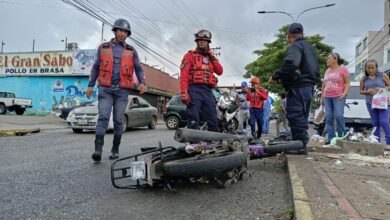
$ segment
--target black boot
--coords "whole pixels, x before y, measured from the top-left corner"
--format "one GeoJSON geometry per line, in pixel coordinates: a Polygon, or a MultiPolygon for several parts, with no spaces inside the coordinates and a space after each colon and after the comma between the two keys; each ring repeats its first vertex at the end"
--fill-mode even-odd
{"type": "Polygon", "coordinates": [[[119,135],[114,135],[113,144],[111,152],[112,153],[109,157],[110,160],[118,159],[119,157],[119,146],[121,142],[121,136],[119,135]]]}
{"type": "Polygon", "coordinates": [[[102,150],[104,143],[104,135],[96,135],[95,142],[95,151],[92,155],[92,159],[96,162],[100,162],[101,160],[102,154],[102,150]]]}

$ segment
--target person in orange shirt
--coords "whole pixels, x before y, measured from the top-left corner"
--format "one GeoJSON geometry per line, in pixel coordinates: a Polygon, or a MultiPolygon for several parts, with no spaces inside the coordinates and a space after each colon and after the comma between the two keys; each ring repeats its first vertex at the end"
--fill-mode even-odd
{"type": "Polygon", "coordinates": [[[263,121],[264,105],[264,101],[268,99],[268,94],[266,90],[262,87],[259,86],[260,80],[258,77],[254,77],[248,82],[252,84],[252,88],[250,89],[246,86],[245,90],[247,94],[246,98],[250,103],[250,118],[249,123],[251,127],[252,136],[255,138],[261,138],[263,121]],[[258,128],[256,136],[256,121],[257,123],[258,128]]]}

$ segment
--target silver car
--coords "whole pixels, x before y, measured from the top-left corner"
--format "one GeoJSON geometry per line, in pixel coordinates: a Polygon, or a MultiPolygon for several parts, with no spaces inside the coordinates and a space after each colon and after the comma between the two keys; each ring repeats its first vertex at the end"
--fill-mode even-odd
{"type": "MultiPolygon", "coordinates": [[[[129,95],[125,113],[124,122],[124,131],[131,127],[139,127],[148,126],[149,129],[154,129],[156,125],[157,119],[157,109],[149,104],[148,102],[139,96],[129,95]]],[[[70,112],[66,120],[69,128],[71,128],[75,133],[79,133],[85,130],[95,130],[98,118],[98,101],[83,107],[76,108],[70,112]]],[[[109,130],[113,129],[112,112],[111,115],[108,127],[109,130]]]]}

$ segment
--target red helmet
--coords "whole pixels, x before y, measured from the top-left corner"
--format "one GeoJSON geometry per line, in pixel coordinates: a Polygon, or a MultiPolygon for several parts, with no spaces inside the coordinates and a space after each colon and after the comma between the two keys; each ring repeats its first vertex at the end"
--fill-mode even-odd
{"type": "Polygon", "coordinates": [[[197,33],[193,34],[195,35],[195,41],[200,40],[205,40],[209,42],[210,43],[211,43],[211,39],[212,35],[210,31],[203,29],[201,31],[200,29],[197,33]]]}
{"type": "Polygon", "coordinates": [[[260,83],[260,79],[257,77],[252,77],[249,82],[249,83],[258,84],[260,83]]]}

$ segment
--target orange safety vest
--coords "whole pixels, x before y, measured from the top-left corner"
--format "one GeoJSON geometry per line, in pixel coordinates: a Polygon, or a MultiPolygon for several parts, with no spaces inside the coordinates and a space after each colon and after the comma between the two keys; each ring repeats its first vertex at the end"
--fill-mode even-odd
{"type": "MultiPolygon", "coordinates": [[[[100,57],[101,61],[100,63],[98,81],[101,86],[109,87],[112,83],[113,66],[114,60],[112,51],[112,47],[110,43],[103,43],[100,47],[100,57]]],[[[126,45],[123,52],[121,59],[120,76],[120,81],[119,88],[129,89],[133,88],[134,83],[133,79],[134,65],[134,61],[133,57],[134,53],[134,48],[128,45],[126,45]]]]}
{"type": "Polygon", "coordinates": [[[263,108],[263,104],[264,100],[262,100],[259,93],[257,92],[251,92],[250,95],[250,107],[253,108],[263,108]]]}
{"type": "Polygon", "coordinates": [[[205,56],[202,55],[194,51],[190,51],[192,54],[192,64],[189,75],[189,84],[207,84],[214,88],[217,86],[217,82],[216,78],[214,74],[214,68],[211,61],[209,57],[205,56]]]}

